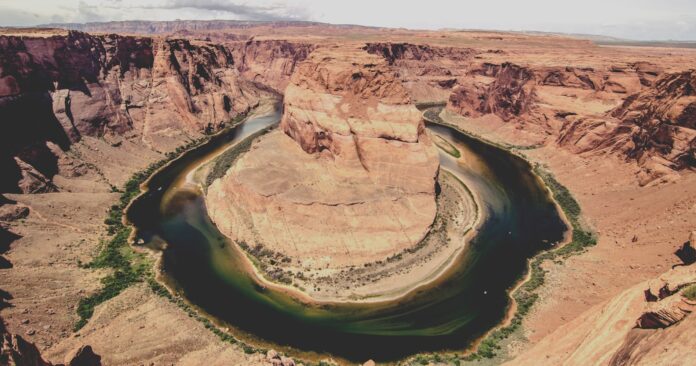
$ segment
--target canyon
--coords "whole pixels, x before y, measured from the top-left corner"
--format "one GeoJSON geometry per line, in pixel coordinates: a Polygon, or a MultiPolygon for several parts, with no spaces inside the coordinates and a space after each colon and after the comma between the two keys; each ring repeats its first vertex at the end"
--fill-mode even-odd
{"type": "MultiPolygon", "coordinates": [[[[420,244],[436,223],[439,188],[448,186],[438,159],[438,138],[426,130],[420,106],[444,123],[520,155],[553,174],[573,195],[582,208],[584,224],[597,233],[598,243],[575,256],[542,263],[547,280],[517,336],[502,344],[500,364],[677,364],[690,354],[694,303],[681,293],[696,281],[693,265],[679,256],[696,221],[696,51],[684,48],[598,46],[587,40],[555,35],[470,31],[420,31],[288,22],[98,22],[90,25],[57,25],[51,29],[3,29],[0,38],[0,115],[6,132],[1,135],[0,282],[3,354],[13,347],[38,360],[70,364],[70,353],[89,346],[104,364],[176,363],[279,364],[281,358],[224,342],[172,302],[154,293],[143,281],[125,289],[98,306],[84,328],[73,331],[79,299],[97,291],[108,270],[86,266],[109,238],[103,220],[132,175],[193,145],[282,99],[283,112],[279,127],[255,139],[230,168],[204,188],[209,216],[224,235],[252,250],[257,244],[290,260],[290,269],[323,276],[382,261],[420,244]]],[[[310,297],[347,299],[352,294],[337,285],[328,296],[312,289],[307,279],[304,293],[310,297]]],[[[410,279],[396,274],[391,280],[401,285],[410,279]]]]}

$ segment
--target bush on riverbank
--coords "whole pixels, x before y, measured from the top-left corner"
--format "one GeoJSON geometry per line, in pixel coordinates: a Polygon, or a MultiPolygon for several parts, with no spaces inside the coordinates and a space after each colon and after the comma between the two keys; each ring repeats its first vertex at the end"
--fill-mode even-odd
{"type": "Polygon", "coordinates": [[[696,301],[696,284],[695,284],[686,288],[683,292],[683,296],[690,300],[695,301],[696,301]]]}

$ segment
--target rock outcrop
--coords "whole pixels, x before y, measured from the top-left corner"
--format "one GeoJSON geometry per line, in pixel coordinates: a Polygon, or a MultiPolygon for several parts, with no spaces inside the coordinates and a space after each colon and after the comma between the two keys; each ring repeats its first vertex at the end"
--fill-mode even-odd
{"type": "Polygon", "coordinates": [[[451,90],[457,83],[460,77],[465,74],[471,62],[479,52],[469,48],[447,47],[441,47],[424,44],[398,43],[367,43],[363,48],[369,53],[383,57],[391,68],[396,71],[400,80],[413,99],[418,102],[439,102],[446,100],[451,90]]]}
{"type": "Polygon", "coordinates": [[[535,83],[533,71],[510,63],[506,63],[493,70],[488,69],[486,73],[494,77],[494,81],[487,85],[470,81],[455,88],[449,98],[448,105],[449,109],[461,115],[469,117],[479,117],[485,114],[495,114],[505,121],[509,121],[525,114],[532,108],[534,99],[534,87],[535,83]]]}
{"type": "Polygon", "coordinates": [[[628,152],[629,156],[643,162],[652,155],[657,155],[669,161],[670,167],[677,170],[689,167],[696,167],[696,69],[685,72],[665,75],[655,82],[654,86],[639,94],[633,95],[626,99],[622,106],[613,111],[612,116],[619,119],[621,123],[617,129],[616,134],[627,133],[630,137],[628,152]]]}
{"type": "Polygon", "coordinates": [[[604,153],[619,154],[638,163],[643,168],[637,179],[642,185],[676,179],[675,171],[696,167],[696,110],[695,79],[696,71],[692,70],[675,73],[665,73],[656,65],[644,61],[600,69],[589,67],[566,67],[519,65],[507,62],[498,64],[485,62],[477,65],[473,63],[465,76],[459,75],[448,99],[447,110],[462,116],[474,119],[490,115],[518,129],[525,129],[533,133],[541,132],[554,137],[557,144],[576,153],[604,153]]]}
{"type": "MultiPolygon", "coordinates": [[[[32,343],[27,341],[19,335],[9,333],[5,327],[3,320],[0,317],[0,365],[15,366],[51,366],[54,364],[44,360],[36,346],[32,343]]],[[[101,366],[101,358],[93,352],[90,346],[87,345],[79,348],[66,357],[65,366],[101,366]]]]}
{"type": "Polygon", "coordinates": [[[355,47],[319,47],[307,60],[299,64],[285,92],[284,111],[279,130],[263,137],[225,175],[210,186],[207,199],[211,216],[223,233],[252,247],[261,244],[270,249],[301,260],[307,266],[319,268],[353,265],[381,259],[417,244],[427,232],[435,216],[435,180],[439,167],[436,149],[426,134],[420,112],[412,105],[409,95],[385,60],[355,47]]]}
{"type": "Polygon", "coordinates": [[[653,85],[639,93],[628,96],[621,105],[605,115],[592,117],[575,116],[567,117],[557,142],[578,152],[591,152],[604,151],[620,153],[629,159],[636,161],[643,168],[638,177],[642,185],[675,179],[675,171],[696,168],[696,71],[691,71],[662,75],[653,85]]]}
{"type": "Polygon", "coordinates": [[[279,93],[283,93],[298,63],[306,59],[316,45],[308,43],[291,42],[283,40],[271,40],[261,41],[252,39],[245,42],[237,43],[232,46],[232,50],[235,60],[238,60],[236,67],[245,79],[273,89],[279,93]]]}
{"type": "Polygon", "coordinates": [[[139,140],[154,151],[166,152],[201,134],[206,130],[214,130],[238,114],[246,111],[258,101],[256,89],[240,80],[231,51],[224,46],[186,40],[160,39],[111,35],[95,36],[73,31],[67,34],[48,37],[30,37],[0,36],[0,114],[4,123],[12,127],[0,137],[0,168],[4,172],[0,187],[2,191],[43,192],[55,190],[50,181],[58,171],[57,158],[51,151],[51,144],[65,150],[85,136],[99,137],[113,135],[139,140]]]}
{"type": "Polygon", "coordinates": [[[696,265],[678,266],[656,279],[641,283],[623,292],[603,304],[599,304],[547,336],[532,348],[508,363],[510,365],[538,365],[542,359],[542,364],[587,365],[668,365],[684,364],[685,360],[690,359],[696,346],[696,318],[692,314],[696,309],[696,301],[689,299],[682,294],[683,289],[696,283],[696,265]]]}

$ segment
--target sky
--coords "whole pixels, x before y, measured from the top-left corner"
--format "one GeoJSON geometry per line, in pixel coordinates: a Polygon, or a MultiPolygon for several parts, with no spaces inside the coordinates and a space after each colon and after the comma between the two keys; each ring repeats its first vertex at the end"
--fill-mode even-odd
{"type": "Polygon", "coordinates": [[[457,28],[462,29],[485,29],[593,34],[640,40],[696,40],[696,0],[475,0],[297,0],[85,0],[0,0],[0,26],[27,26],[50,23],[92,22],[116,20],[234,19],[251,20],[305,20],[331,23],[421,29],[457,28]]]}

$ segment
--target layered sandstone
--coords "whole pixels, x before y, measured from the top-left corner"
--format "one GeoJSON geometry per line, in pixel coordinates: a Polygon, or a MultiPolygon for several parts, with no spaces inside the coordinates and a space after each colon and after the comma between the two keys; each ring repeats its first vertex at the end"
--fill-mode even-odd
{"type": "Polygon", "coordinates": [[[651,86],[638,93],[628,96],[621,105],[601,116],[590,117],[576,116],[567,119],[558,140],[559,144],[570,147],[577,152],[605,151],[618,152],[635,161],[643,168],[639,176],[640,184],[645,184],[676,179],[675,171],[696,168],[696,72],[692,70],[684,72],[663,75],[651,86]]]}
{"type": "Polygon", "coordinates": [[[242,77],[264,87],[269,87],[280,93],[284,91],[298,63],[306,59],[310,52],[314,49],[315,45],[305,42],[291,42],[284,40],[269,40],[263,41],[251,39],[250,40],[233,44],[231,48],[235,59],[238,60],[236,67],[242,77]]]}
{"type": "Polygon", "coordinates": [[[207,131],[215,130],[236,115],[247,110],[258,102],[259,93],[240,79],[231,50],[219,45],[181,40],[170,40],[110,35],[94,36],[78,32],[70,32],[66,35],[36,37],[0,36],[0,113],[5,124],[12,126],[11,133],[3,133],[1,138],[0,165],[3,171],[2,191],[42,192],[54,190],[50,181],[58,173],[60,153],[85,137],[128,138],[156,152],[167,152],[207,131]]]}
{"type": "Polygon", "coordinates": [[[417,244],[427,232],[435,217],[435,180],[439,167],[436,149],[425,132],[420,113],[410,102],[409,96],[382,58],[371,55],[356,47],[319,48],[297,67],[285,92],[284,111],[279,131],[273,132],[256,142],[225,176],[210,185],[207,198],[211,217],[224,234],[252,247],[259,244],[294,258],[311,267],[334,267],[359,264],[381,259],[417,244]]]}
{"type": "Polygon", "coordinates": [[[489,129],[503,129],[507,122],[514,129],[523,130],[528,134],[535,134],[541,143],[554,142],[576,153],[616,153],[630,160],[636,161],[642,168],[638,178],[642,185],[674,179],[676,171],[695,167],[694,149],[696,145],[694,79],[694,70],[666,74],[656,65],[645,62],[638,62],[625,65],[613,65],[604,69],[588,67],[563,67],[519,65],[506,62],[501,64],[487,63],[472,66],[465,77],[459,77],[448,99],[447,111],[470,119],[473,126],[489,124],[489,129]],[[484,119],[491,115],[495,120],[484,119]]]}
{"type": "Polygon", "coordinates": [[[696,266],[678,266],[656,279],[643,282],[619,294],[608,301],[589,310],[574,320],[562,326],[539,342],[532,348],[507,364],[512,365],[538,365],[541,360],[545,360],[543,364],[588,365],[671,365],[682,364],[693,356],[693,351],[696,346],[694,335],[696,301],[688,299],[681,294],[681,290],[690,285],[696,283],[696,266]]]}

